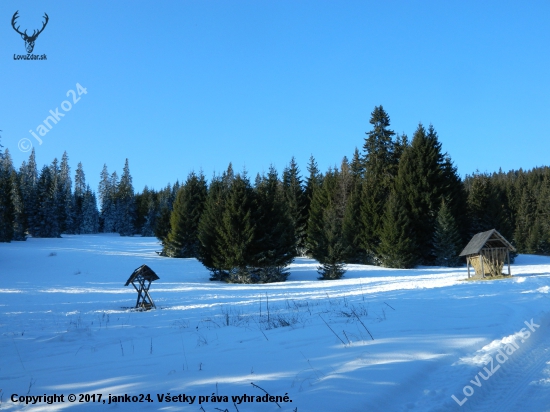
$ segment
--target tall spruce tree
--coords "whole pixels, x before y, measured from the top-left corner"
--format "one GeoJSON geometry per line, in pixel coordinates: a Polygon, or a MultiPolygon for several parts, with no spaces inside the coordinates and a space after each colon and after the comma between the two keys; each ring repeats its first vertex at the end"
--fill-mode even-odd
{"type": "Polygon", "coordinates": [[[318,165],[313,155],[311,155],[308,163],[307,170],[309,174],[306,180],[304,191],[304,199],[306,215],[307,218],[306,223],[306,248],[305,255],[311,255],[311,251],[309,250],[308,245],[307,237],[309,237],[309,221],[311,210],[311,203],[313,198],[313,194],[314,190],[322,185],[323,180],[323,176],[318,167],[318,165]]]}
{"type": "Polygon", "coordinates": [[[363,221],[361,218],[361,206],[363,175],[364,171],[363,162],[360,156],[358,149],[356,148],[350,165],[350,169],[352,178],[351,187],[343,218],[343,238],[345,245],[345,258],[347,263],[368,263],[368,257],[365,251],[362,247],[363,221]]]}
{"type": "Polygon", "coordinates": [[[421,264],[433,264],[435,259],[433,243],[436,218],[442,199],[448,194],[447,183],[444,178],[443,167],[445,160],[436,132],[430,124],[427,132],[421,123],[415,132],[410,146],[405,149],[399,164],[399,173],[396,182],[396,192],[407,202],[406,206],[412,223],[415,236],[416,254],[421,264]]]}
{"type": "Polygon", "coordinates": [[[145,221],[142,228],[142,236],[146,237],[150,237],[155,236],[156,219],[159,213],[158,206],[156,199],[156,193],[150,192],[148,200],[147,213],[145,217],[145,221]]]}
{"type": "Polygon", "coordinates": [[[13,202],[13,193],[12,180],[13,164],[8,149],[3,154],[0,147],[0,242],[11,242],[14,237],[14,232],[15,210],[13,202]]]}
{"type": "Polygon", "coordinates": [[[451,267],[461,266],[461,260],[459,256],[463,242],[455,220],[453,215],[448,207],[446,202],[443,199],[437,216],[434,236],[435,262],[436,265],[451,267]]]}
{"type": "Polygon", "coordinates": [[[341,195],[339,181],[339,175],[338,170],[330,170],[325,174],[322,185],[314,188],[310,209],[308,225],[308,248],[315,259],[319,261],[321,265],[317,270],[320,275],[320,279],[326,280],[331,279],[339,279],[344,275],[345,247],[342,231],[342,224],[343,220],[342,209],[338,200],[341,195]]]}
{"type": "Polygon", "coordinates": [[[250,269],[250,264],[254,258],[254,240],[256,228],[255,225],[255,213],[256,209],[255,194],[246,173],[241,174],[236,174],[232,182],[227,195],[221,221],[221,226],[218,230],[219,242],[219,249],[223,257],[224,265],[229,272],[228,281],[238,283],[251,283],[252,279],[250,269]]]}
{"type": "Polygon", "coordinates": [[[517,213],[516,228],[514,236],[514,240],[519,250],[528,253],[536,253],[537,251],[538,242],[540,239],[540,227],[536,225],[536,212],[537,210],[536,199],[530,186],[524,186],[521,199],[517,213]]]}
{"type": "Polygon", "coordinates": [[[207,186],[205,178],[201,172],[198,176],[192,171],[188,176],[186,181],[178,191],[173,207],[170,218],[171,229],[166,239],[164,246],[165,255],[173,257],[184,258],[198,257],[199,249],[198,228],[200,219],[204,208],[207,195],[207,186]]]}
{"type": "Polygon", "coordinates": [[[15,170],[12,170],[11,178],[12,188],[12,199],[14,214],[14,219],[13,228],[14,232],[13,236],[13,240],[20,241],[26,241],[26,214],[24,208],[23,197],[21,188],[20,183],[20,178],[15,170]]]}
{"type": "Polygon", "coordinates": [[[38,177],[38,173],[34,148],[33,148],[29,157],[28,163],[23,162],[23,163],[20,169],[20,183],[26,220],[25,225],[30,235],[35,236],[36,221],[39,208],[39,204],[37,191],[38,177]]]}
{"type": "Polygon", "coordinates": [[[156,209],[158,210],[157,214],[155,218],[154,234],[161,242],[164,246],[167,237],[171,229],[170,218],[177,192],[179,191],[180,185],[177,180],[173,186],[168,183],[167,187],[159,191],[157,195],[157,205],[156,209]]]}
{"type": "Polygon", "coordinates": [[[135,227],[136,233],[141,233],[143,237],[143,230],[148,212],[148,207],[151,194],[147,186],[145,186],[142,192],[135,194],[136,212],[135,227]]]}
{"type": "Polygon", "coordinates": [[[80,227],[77,233],[84,234],[93,234],[98,233],[99,229],[99,212],[97,208],[97,199],[95,193],[91,190],[89,186],[87,185],[83,194],[82,201],[82,214],[80,222],[80,227]]]}
{"type": "Polygon", "coordinates": [[[383,266],[395,268],[409,268],[414,267],[417,257],[415,247],[415,235],[413,225],[403,199],[401,198],[399,193],[392,191],[386,204],[385,208],[385,212],[382,219],[382,229],[377,253],[383,266]]]}
{"type": "MultiPolygon", "coordinates": [[[[255,229],[253,252],[254,256],[249,264],[255,268],[251,273],[251,283],[263,283],[283,281],[289,276],[286,267],[297,254],[297,244],[299,240],[295,233],[296,222],[291,215],[291,211],[298,212],[289,208],[288,197],[285,199],[284,187],[278,179],[277,171],[271,166],[267,175],[258,179],[255,189],[256,210],[253,217],[255,229]]],[[[297,198],[293,196],[294,201],[297,198]]]]}
{"type": "Polygon", "coordinates": [[[218,231],[222,226],[222,219],[229,188],[224,182],[223,176],[214,176],[209,187],[204,209],[199,222],[198,233],[198,237],[200,242],[198,259],[211,273],[211,280],[226,280],[228,275],[227,268],[222,254],[218,231]]]}
{"type": "Polygon", "coordinates": [[[306,228],[307,224],[307,204],[306,197],[302,183],[299,168],[293,156],[289,165],[283,172],[283,176],[282,183],[284,199],[293,225],[296,238],[297,255],[305,255],[306,249],[305,245],[307,236],[306,228]]]}
{"type": "Polygon", "coordinates": [[[73,218],[74,232],[79,234],[82,233],[84,214],[84,199],[86,192],[87,187],[86,182],[84,170],[81,162],[78,162],[77,169],[75,175],[75,185],[73,197],[73,218]]]}
{"type": "Polygon", "coordinates": [[[126,159],[124,169],[117,187],[116,206],[117,204],[117,231],[122,236],[132,236],[135,232],[134,224],[136,215],[136,208],[134,195],[134,191],[132,183],[132,178],[130,173],[128,159],[126,159]]]}
{"type": "Polygon", "coordinates": [[[117,202],[116,204],[117,197],[118,177],[115,170],[110,176],[106,165],[104,165],[100,177],[99,189],[98,189],[100,205],[100,229],[105,233],[112,233],[117,231],[117,202]]]}
{"type": "Polygon", "coordinates": [[[382,229],[382,218],[385,208],[385,203],[388,198],[392,184],[397,171],[396,143],[393,139],[395,132],[390,129],[390,117],[384,110],[382,106],[376,106],[371,114],[370,124],[374,127],[367,134],[363,148],[364,152],[364,180],[362,188],[361,213],[362,225],[362,241],[363,247],[372,262],[376,264],[376,253],[380,238],[380,233],[382,229]]]}
{"type": "Polygon", "coordinates": [[[52,167],[44,166],[41,170],[37,185],[36,195],[39,206],[34,222],[33,237],[41,237],[45,238],[52,237],[60,237],[61,232],[59,222],[57,203],[57,187],[53,176],[52,175],[52,167]]]}
{"type": "Polygon", "coordinates": [[[75,233],[74,216],[74,201],[72,193],[72,181],[70,175],[70,169],[68,161],[69,161],[66,150],[63,154],[60,166],[59,181],[60,198],[62,205],[62,212],[60,217],[62,221],[61,224],[61,229],[63,233],[75,233]]]}

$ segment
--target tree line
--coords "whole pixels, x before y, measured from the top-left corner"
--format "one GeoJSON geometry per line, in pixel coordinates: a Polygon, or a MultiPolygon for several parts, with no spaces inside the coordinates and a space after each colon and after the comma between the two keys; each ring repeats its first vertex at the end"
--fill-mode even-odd
{"type": "Polygon", "coordinates": [[[311,256],[320,262],[320,279],[338,279],[345,273],[345,263],[373,264],[397,268],[409,268],[419,265],[457,266],[463,262],[457,256],[473,234],[495,228],[516,246],[519,252],[550,254],[550,171],[548,167],[489,174],[476,172],[461,179],[449,155],[444,152],[434,127],[419,124],[411,138],[391,131],[389,116],[381,105],[373,109],[361,152],[357,147],[350,160],[346,157],[338,164],[322,173],[312,155],[304,178],[293,157],[280,175],[273,166],[252,181],[246,171],[236,173],[231,165],[220,175],[214,175],[209,184],[202,173],[191,172],[182,184],[177,182],[157,191],[146,186],[141,193],[135,193],[127,159],[120,178],[105,165],[102,171],[97,196],[85,182],[84,172],[80,162],[72,182],[66,153],[38,172],[34,150],[18,171],[13,167],[9,151],[0,151],[0,241],[23,240],[29,235],[35,237],[58,237],[62,234],[117,233],[123,236],[156,236],[161,242],[163,256],[182,258],[198,258],[211,273],[211,279],[243,283],[283,281],[288,275],[287,266],[295,256],[311,256]]]}

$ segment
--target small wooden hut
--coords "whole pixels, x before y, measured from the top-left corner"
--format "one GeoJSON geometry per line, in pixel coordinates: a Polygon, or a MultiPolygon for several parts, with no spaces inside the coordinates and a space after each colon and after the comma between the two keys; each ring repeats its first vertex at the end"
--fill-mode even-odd
{"type": "Polygon", "coordinates": [[[482,278],[499,276],[503,275],[502,270],[506,260],[508,267],[508,276],[511,276],[510,267],[510,259],[509,252],[517,250],[495,229],[475,234],[459,256],[465,256],[467,261],[468,273],[468,278],[470,278],[470,265],[474,268],[475,272],[474,277],[482,278]]]}
{"type": "Polygon", "coordinates": [[[159,279],[159,278],[153,270],[146,265],[142,265],[134,271],[125,284],[126,287],[131,283],[136,290],[138,294],[137,300],[135,308],[146,309],[156,308],[154,302],[149,294],[149,289],[152,282],[159,279]]]}

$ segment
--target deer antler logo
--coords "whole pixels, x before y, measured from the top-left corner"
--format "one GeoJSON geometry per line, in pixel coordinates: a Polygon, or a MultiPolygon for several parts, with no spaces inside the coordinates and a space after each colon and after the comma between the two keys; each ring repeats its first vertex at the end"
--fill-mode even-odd
{"type": "Polygon", "coordinates": [[[11,22],[14,29],[17,33],[21,35],[22,38],[25,42],[25,46],[28,53],[32,53],[34,48],[35,42],[40,33],[44,30],[49,20],[48,14],[44,13],[45,20],[43,23],[43,27],[39,30],[34,30],[31,36],[27,35],[27,29],[25,32],[21,32],[18,27],[15,26],[16,20],[19,16],[18,15],[18,11],[16,11],[13,16],[11,22]]]}

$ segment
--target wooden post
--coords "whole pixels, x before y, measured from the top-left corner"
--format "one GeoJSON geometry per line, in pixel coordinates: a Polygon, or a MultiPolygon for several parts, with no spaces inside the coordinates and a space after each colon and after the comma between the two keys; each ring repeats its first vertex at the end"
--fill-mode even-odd
{"type": "Polygon", "coordinates": [[[468,274],[468,278],[470,278],[470,259],[468,255],[467,258],[467,266],[468,274]]]}
{"type": "Polygon", "coordinates": [[[483,259],[483,250],[481,250],[480,253],[481,266],[482,278],[485,278],[484,268],[483,259]]]}
{"type": "Polygon", "coordinates": [[[507,255],[508,271],[508,275],[511,276],[510,266],[510,262],[509,249],[507,249],[507,255]]]}

